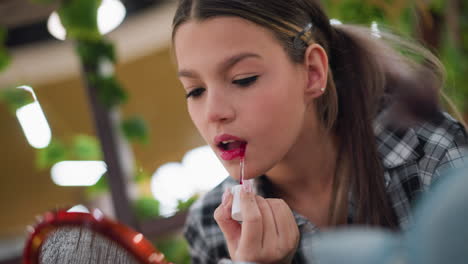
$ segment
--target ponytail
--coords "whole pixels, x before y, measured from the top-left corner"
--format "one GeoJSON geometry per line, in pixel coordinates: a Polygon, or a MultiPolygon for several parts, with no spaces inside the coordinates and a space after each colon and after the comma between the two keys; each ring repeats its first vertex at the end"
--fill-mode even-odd
{"type": "MultiPolygon", "coordinates": [[[[397,220],[386,193],[383,178],[383,171],[377,150],[375,136],[372,125],[372,121],[376,115],[379,98],[383,98],[385,78],[383,66],[376,58],[370,54],[370,50],[375,50],[377,43],[372,41],[357,28],[350,26],[333,27],[333,38],[330,42],[330,64],[338,100],[338,113],[335,124],[335,132],[340,139],[342,160],[346,161],[339,163],[348,168],[341,168],[348,173],[336,174],[334,183],[335,199],[349,199],[345,194],[338,195],[338,191],[347,193],[350,187],[356,204],[356,212],[353,221],[360,224],[368,223],[393,228],[397,226],[397,220]]],[[[338,208],[338,204],[344,205],[347,201],[333,201],[331,211],[331,220],[337,224],[347,220],[343,217],[347,207],[338,208]]]]}
{"type": "MultiPolygon", "coordinates": [[[[331,57],[330,63],[338,96],[338,114],[336,122],[336,132],[341,141],[343,152],[348,161],[349,168],[345,170],[350,173],[349,177],[352,181],[350,187],[357,205],[355,222],[376,224],[393,228],[398,227],[398,221],[385,190],[382,165],[377,148],[376,140],[372,124],[377,115],[386,115],[378,120],[384,120],[386,127],[397,129],[409,126],[417,122],[434,120],[440,114],[438,101],[440,90],[444,79],[443,68],[438,59],[425,49],[419,46],[388,33],[382,32],[376,37],[369,29],[357,26],[345,25],[332,26],[332,38],[329,46],[331,57]],[[397,50],[407,53],[404,57],[397,50]]],[[[348,186],[337,175],[335,190],[340,190],[339,185],[348,186]]],[[[331,212],[340,211],[336,207],[331,212]]],[[[341,202],[335,201],[335,206],[341,202]]]]}

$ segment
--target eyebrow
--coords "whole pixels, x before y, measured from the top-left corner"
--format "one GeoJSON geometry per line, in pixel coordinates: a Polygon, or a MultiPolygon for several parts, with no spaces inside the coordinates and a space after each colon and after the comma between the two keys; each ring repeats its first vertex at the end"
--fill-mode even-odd
{"type": "MultiPolygon", "coordinates": [[[[228,70],[230,68],[234,66],[234,65],[247,58],[257,58],[261,59],[262,58],[260,55],[253,53],[248,52],[244,52],[244,53],[237,54],[233,56],[229,57],[219,64],[220,68],[219,72],[224,72],[228,70]]],[[[181,77],[195,78],[199,75],[194,72],[189,70],[181,70],[178,72],[178,76],[181,77]]]]}

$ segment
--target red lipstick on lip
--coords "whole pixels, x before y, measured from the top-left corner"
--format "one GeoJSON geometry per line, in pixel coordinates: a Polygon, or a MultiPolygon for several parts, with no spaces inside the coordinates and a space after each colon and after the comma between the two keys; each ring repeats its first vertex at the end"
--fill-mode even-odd
{"type": "Polygon", "coordinates": [[[215,143],[218,148],[219,149],[221,154],[220,155],[223,160],[229,161],[238,158],[243,158],[245,154],[245,147],[247,143],[246,141],[240,138],[227,134],[223,134],[221,135],[216,137],[215,139],[215,143]],[[227,141],[231,141],[231,142],[227,144],[223,144],[222,142],[226,142],[227,141]]]}

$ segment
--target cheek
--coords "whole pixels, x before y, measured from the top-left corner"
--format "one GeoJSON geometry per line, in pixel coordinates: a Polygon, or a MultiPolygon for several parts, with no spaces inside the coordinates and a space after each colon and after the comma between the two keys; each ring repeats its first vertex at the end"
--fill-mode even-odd
{"type": "MultiPolygon", "coordinates": [[[[248,134],[252,140],[252,144],[249,148],[249,155],[255,165],[247,166],[249,175],[260,175],[266,173],[286,156],[302,131],[305,109],[303,102],[298,96],[293,96],[287,92],[279,93],[274,93],[268,92],[249,106],[249,110],[245,116],[247,122],[243,123],[250,129],[248,134]]],[[[289,87],[283,87],[285,90],[289,87]]]]}
{"type": "Polygon", "coordinates": [[[306,107],[297,82],[292,82],[289,80],[284,80],[280,81],[276,80],[260,90],[253,99],[255,103],[250,104],[250,113],[247,117],[251,125],[256,131],[257,137],[265,141],[275,142],[275,144],[268,144],[263,142],[268,147],[275,148],[276,144],[285,145],[281,148],[287,148],[287,145],[292,144],[302,127],[306,107]]]}
{"type": "Polygon", "coordinates": [[[203,138],[206,140],[205,133],[205,128],[203,124],[203,117],[202,115],[200,106],[193,103],[188,103],[187,108],[189,115],[193,123],[203,138]]]}
{"type": "Polygon", "coordinates": [[[289,79],[281,79],[273,79],[264,86],[261,98],[258,98],[257,108],[262,109],[266,114],[270,115],[272,120],[281,121],[277,118],[281,117],[285,119],[293,119],[299,115],[304,110],[304,98],[299,82],[289,79]]]}

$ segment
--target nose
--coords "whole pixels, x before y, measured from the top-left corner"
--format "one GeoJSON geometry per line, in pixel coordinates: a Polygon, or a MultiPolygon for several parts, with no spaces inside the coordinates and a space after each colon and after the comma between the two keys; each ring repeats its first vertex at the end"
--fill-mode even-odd
{"type": "Polygon", "coordinates": [[[208,94],[206,110],[206,115],[209,121],[215,123],[228,123],[235,119],[236,113],[234,106],[234,103],[226,93],[222,91],[213,91],[214,89],[208,94]]]}

